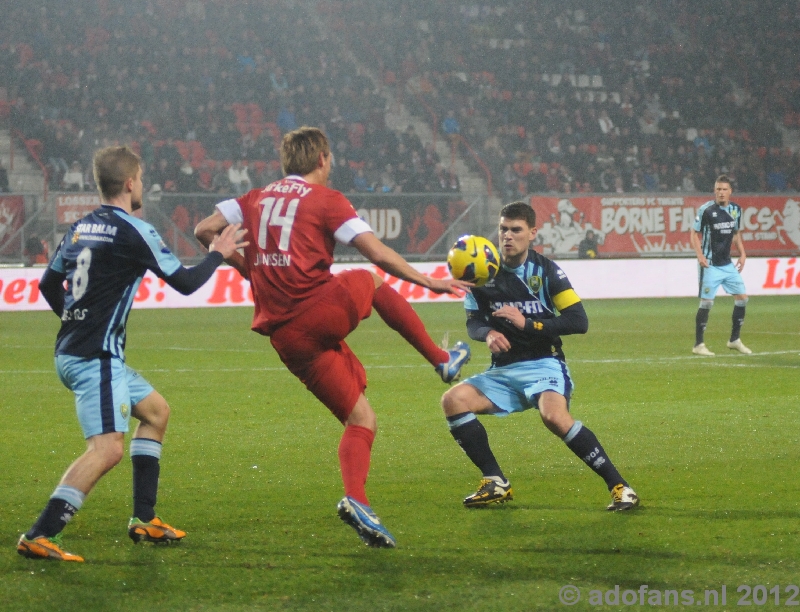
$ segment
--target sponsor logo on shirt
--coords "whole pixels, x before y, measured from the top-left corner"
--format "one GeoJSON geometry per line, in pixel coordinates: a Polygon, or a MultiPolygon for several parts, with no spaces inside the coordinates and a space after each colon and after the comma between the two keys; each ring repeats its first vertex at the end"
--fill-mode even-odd
{"type": "Polygon", "coordinates": [[[74,245],[80,240],[109,242],[113,242],[113,237],[117,235],[118,227],[114,225],[99,223],[81,223],[76,226],[71,240],[74,245]]]}
{"type": "Polygon", "coordinates": [[[297,193],[302,197],[304,197],[312,191],[311,187],[297,182],[291,182],[287,181],[285,182],[276,182],[269,185],[264,191],[269,191],[279,193],[297,193]]]}
{"type": "Polygon", "coordinates": [[[713,224],[713,229],[721,231],[724,233],[729,233],[735,227],[736,223],[735,221],[730,221],[728,222],[721,222],[713,224]]]}
{"type": "Polygon", "coordinates": [[[544,312],[541,303],[538,301],[531,300],[527,301],[495,302],[491,303],[490,308],[494,311],[508,305],[516,308],[524,314],[539,314],[544,312]]]}
{"type": "Polygon", "coordinates": [[[89,310],[85,308],[76,308],[71,310],[64,310],[62,314],[61,321],[68,321],[73,320],[80,321],[85,320],[86,316],[89,310]]]}

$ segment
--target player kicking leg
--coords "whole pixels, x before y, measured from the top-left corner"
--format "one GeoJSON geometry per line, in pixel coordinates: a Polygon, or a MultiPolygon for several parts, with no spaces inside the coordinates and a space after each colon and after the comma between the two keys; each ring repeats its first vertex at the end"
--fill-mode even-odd
{"type": "Polygon", "coordinates": [[[470,361],[471,354],[469,345],[463,342],[457,342],[453,349],[447,350],[436,345],[427,332],[422,321],[407,301],[389,285],[385,283],[377,275],[373,275],[376,287],[372,304],[384,322],[391,328],[396,331],[424,357],[432,365],[445,383],[450,383],[459,379],[461,368],[470,361]]]}
{"type": "Polygon", "coordinates": [[[344,340],[374,307],[387,324],[396,330],[424,356],[438,371],[443,380],[454,380],[469,357],[469,350],[459,347],[450,352],[436,346],[427,333],[422,322],[407,302],[376,275],[364,270],[352,270],[336,275],[324,308],[308,308],[271,333],[270,340],[284,364],[334,415],[345,427],[337,450],[345,495],[336,507],[339,517],[354,529],[359,537],[369,546],[391,548],[395,546],[394,538],[371,508],[365,488],[378,419],[363,393],[366,387],[366,373],[363,366],[344,340]]]}

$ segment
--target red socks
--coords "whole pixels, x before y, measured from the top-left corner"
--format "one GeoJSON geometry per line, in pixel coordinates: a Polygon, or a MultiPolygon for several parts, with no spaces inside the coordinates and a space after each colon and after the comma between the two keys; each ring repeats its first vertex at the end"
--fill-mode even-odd
{"type": "Polygon", "coordinates": [[[370,465],[371,449],[375,436],[374,432],[367,428],[355,425],[346,426],[339,445],[338,452],[345,494],[363,504],[369,505],[366,495],[365,486],[370,465]]]}
{"type": "Polygon", "coordinates": [[[449,360],[449,354],[435,343],[428,334],[422,321],[407,301],[388,284],[384,283],[374,293],[373,306],[380,316],[388,326],[396,331],[424,357],[429,363],[435,367],[449,360]]]}

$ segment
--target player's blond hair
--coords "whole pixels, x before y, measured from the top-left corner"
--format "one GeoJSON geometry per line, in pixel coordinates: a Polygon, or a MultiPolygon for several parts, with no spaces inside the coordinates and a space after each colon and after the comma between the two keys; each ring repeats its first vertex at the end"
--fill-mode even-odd
{"type": "Polygon", "coordinates": [[[331,154],[328,140],[323,131],[314,127],[303,126],[284,135],[281,146],[280,155],[282,168],[284,175],[295,175],[304,176],[314,171],[318,166],[319,154],[323,153],[326,157],[331,154]]]}
{"type": "Polygon", "coordinates": [[[141,166],[141,158],[127,146],[111,146],[97,151],[94,156],[93,163],[93,172],[95,181],[102,197],[107,201],[121,195],[126,179],[135,178],[141,166]]]}

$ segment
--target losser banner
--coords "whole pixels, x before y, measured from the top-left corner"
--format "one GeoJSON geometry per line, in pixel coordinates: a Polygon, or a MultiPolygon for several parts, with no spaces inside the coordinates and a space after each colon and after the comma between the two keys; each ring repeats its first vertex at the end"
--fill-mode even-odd
{"type": "Polygon", "coordinates": [[[58,224],[70,225],[101,206],[102,202],[98,194],[84,193],[77,193],[71,195],[63,194],[55,197],[56,205],[56,215],[58,224]]]}
{"type": "MultiPolygon", "coordinates": [[[[559,197],[555,196],[532,196],[530,202],[537,214],[538,235],[535,243],[545,255],[577,254],[580,242],[589,230],[593,230],[598,239],[600,256],[609,255],[616,257],[649,256],[656,254],[691,254],[690,232],[697,209],[713,196],[687,196],[670,194],[661,196],[625,195],[559,197]]],[[[782,196],[757,196],[733,194],[732,200],[742,207],[741,233],[748,255],[788,255],[797,253],[800,248],[800,202],[790,197],[782,196]]]]}

